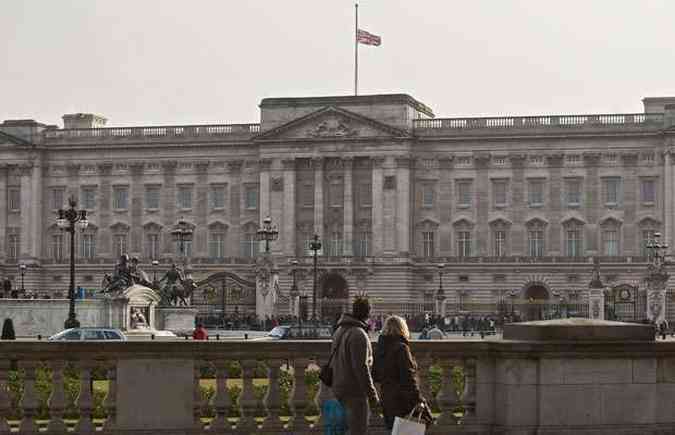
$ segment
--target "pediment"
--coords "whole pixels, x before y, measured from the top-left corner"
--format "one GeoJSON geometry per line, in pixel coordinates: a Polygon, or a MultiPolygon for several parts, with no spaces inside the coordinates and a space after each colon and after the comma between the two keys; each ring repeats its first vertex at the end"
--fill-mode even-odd
{"type": "Polygon", "coordinates": [[[325,140],[371,138],[381,138],[385,137],[396,138],[410,137],[409,133],[405,131],[349,111],[336,107],[328,106],[256,136],[255,140],[325,140]]]}

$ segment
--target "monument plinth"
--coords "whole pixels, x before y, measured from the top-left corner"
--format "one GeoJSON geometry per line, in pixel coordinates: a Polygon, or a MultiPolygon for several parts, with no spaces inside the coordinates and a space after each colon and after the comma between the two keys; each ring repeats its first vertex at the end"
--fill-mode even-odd
{"type": "Polygon", "coordinates": [[[653,325],[630,323],[595,319],[579,318],[561,319],[505,324],[503,334],[503,340],[536,341],[579,341],[583,342],[596,341],[600,342],[617,341],[625,342],[654,341],[655,337],[655,329],[653,325]]]}

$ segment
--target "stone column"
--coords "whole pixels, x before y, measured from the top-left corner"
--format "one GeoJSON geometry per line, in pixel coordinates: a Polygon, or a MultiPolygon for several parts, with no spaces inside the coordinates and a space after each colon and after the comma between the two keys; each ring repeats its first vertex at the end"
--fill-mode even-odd
{"type": "Polygon", "coordinates": [[[32,216],[33,208],[40,209],[41,203],[34,200],[32,186],[33,186],[32,175],[34,169],[32,164],[24,164],[19,167],[20,179],[20,197],[21,201],[20,210],[21,221],[20,246],[19,259],[26,259],[32,257],[32,251],[34,234],[32,230],[32,216]]]}
{"type": "Polygon", "coordinates": [[[259,170],[260,196],[259,212],[260,214],[259,219],[260,223],[265,218],[270,215],[270,171],[272,160],[270,159],[261,159],[259,162],[259,170]]]}
{"type": "Polygon", "coordinates": [[[410,177],[411,158],[405,156],[396,159],[397,167],[397,173],[396,177],[397,191],[396,234],[399,255],[404,256],[408,256],[411,252],[410,239],[411,217],[410,204],[411,206],[410,177]]]}
{"type": "Polygon", "coordinates": [[[312,161],[315,175],[314,192],[314,230],[316,234],[318,234],[320,239],[323,239],[324,227],[324,206],[323,183],[323,158],[314,158],[312,161]]]}
{"type": "Polygon", "coordinates": [[[291,257],[296,255],[295,245],[296,241],[295,216],[296,200],[295,196],[296,191],[295,186],[296,176],[294,159],[282,159],[283,173],[283,212],[282,223],[280,226],[280,232],[281,242],[283,246],[283,254],[291,257]]]}
{"type": "Polygon", "coordinates": [[[144,162],[130,162],[128,166],[131,175],[130,192],[130,226],[128,251],[134,256],[141,258],[141,262],[146,261],[143,257],[143,215],[143,197],[144,193],[143,178],[144,162]]]}
{"type": "Polygon", "coordinates": [[[106,256],[112,257],[112,248],[110,232],[111,218],[112,198],[111,179],[112,163],[101,163],[96,166],[100,177],[100,183],[99,194],[97,200],[97,206],[99,214],[97,222],[99,226],[97,249],[97,256],[101,257],[106,256]]]}
{"type": "Polygon", "coordinates": [[[170,232],[173,227],[177,223],[176,210],[176,173],[177,161],[173,160],[162,162],[162,172],[164,177],[163,186],[161,192],[161,203],[162,223],[165,229],[163,236],[163,248],[160,256],[171,259],[176,256],[172,238],[170,232]]]}
{"type": "Polygon", "coordinates": [[[664,232],[664,239],[669,246],[672,246],[672,239],[671,241],[672,233],[672,204],[673,200],[672,195],[672,184],[673,180],[672,175],[672,160],[671,151],[669,148],[665,153],[664,158],[664,178],[663,182],[664,190],[664,221],[665,225],[664,232]]]}
{"type": "Polygon", "coordinates": [[[243,164],[242,160],[228,161],[229,182],[230,190],[230,206],[231,226],[228,231],[228,243],[227,256],[232,256],[237,257],[241,256],[241,200],[242,196],[241,173],[243,164]]]}
{"type": "Polygon", "coordinates": [[[373,248],[372,255],[377,256],[382,255],[383,247],[384,228],[383,209],[383,165],[386,158],[378,156],[371,159],[372,165],[372,226],[373,248]]]}
{"type": "Polygon", "coordinates": [[[344,213],[343,224],[344,256],[353,256],[353,219],[354,215],[353,206],[353,185],[352,181],[353,159],[352,157],[346,157],[342,159],[344,175],[344,193],[343,197],[344,203],[343,211],[344,213]]]}
{"type": "Polygon", "coordinates": [[[7,190],[7,180],[8,168],[5,164],[0,164],[0,263],[6,258],[6,234],[8,205],[7,190]]]}
{"type": "Polygon", "coordinates": [[[194,222],[196,225],[193,246],[193,255],[200,257],[208,257],[208,217],[209,213],[208,194],[209,185],[208,182],[208,174],[209,162],[199,162],[194,165],[196,173],[196,181],[195,190],[196,200],[193,206],[193,212],[194,222]]]}

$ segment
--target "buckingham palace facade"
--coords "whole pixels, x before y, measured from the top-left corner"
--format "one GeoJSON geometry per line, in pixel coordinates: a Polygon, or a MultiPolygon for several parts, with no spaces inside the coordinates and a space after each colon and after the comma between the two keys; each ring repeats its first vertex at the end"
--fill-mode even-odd
{"type": "MultiPolygon", "coordinates": [[[[56,213],[73,196],[87,213],[90,226],[76,236],[77,286],[96,290],[122,253],[138,258],[149,275],[163,274],[180,253],[169,232],[180,218],[194,229],[194,239],[184,246],[190,272],[199,280],[225,270],[251,280],[256,257],[262,255],[256,232],[267,215],[279,229],[279,239],[270,244],[271,255],[280,271],[280,295],[287,295],[292,281],[291,260],[298,260],[296,279],[301,295],[313,293],[313,258],[308,243],[316,233],[323,244],[318,260],[318,302],[346,298],[364,289],[375,301],[375,311],[437,311],[439,299],[446,314],[481,306],[488,311],[530,300],[584,301],[595,258],[599,262],[602,280],[608,287],[625,284],[641,287],[647,267],[646,243],[658,232],[664,241],[675,247],[674,202],[675,98],[644,98],[644,113],[476,118],[436,118],[430,108],[406,94],[262,99],[259,124],[107,127],[103,116],[82,113],[63,115],[64,129],[30,120],[8,120],[0,124],[0,274],[26,290],[53,297],[65,296],[69,282],[69,237],[56,226],[56,213]]],[[[288,312],[281,298],[278,311],[288,312]]],[[[236,309],[249,310],[244,300],[236,309]]]]}

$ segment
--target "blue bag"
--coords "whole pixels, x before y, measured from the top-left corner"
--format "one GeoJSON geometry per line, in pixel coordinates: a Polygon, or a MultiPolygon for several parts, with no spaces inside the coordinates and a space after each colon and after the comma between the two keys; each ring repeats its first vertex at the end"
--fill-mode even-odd
{"type": "Polygon", "coordinates": [[[338,400],[333,399],[331,400],[326,400],[322,406],[322,414],[324,421],[324,435],[344,435],[347,429],[345,409],[338,400]]]}

